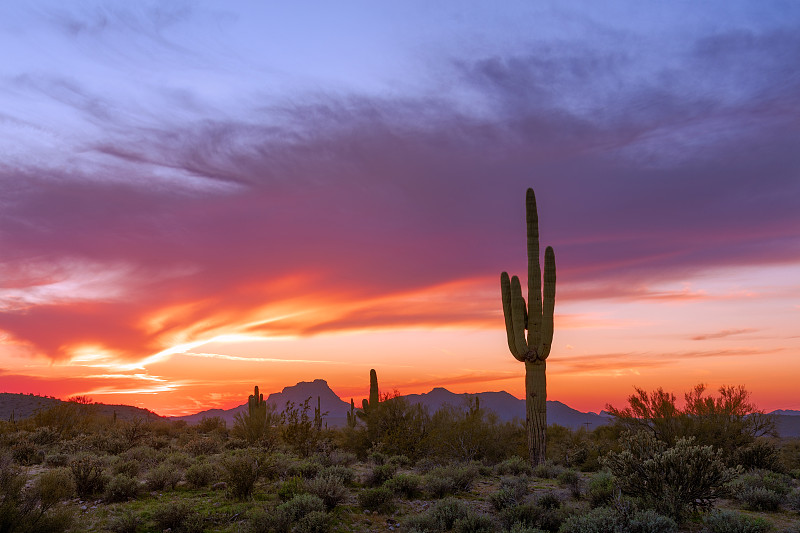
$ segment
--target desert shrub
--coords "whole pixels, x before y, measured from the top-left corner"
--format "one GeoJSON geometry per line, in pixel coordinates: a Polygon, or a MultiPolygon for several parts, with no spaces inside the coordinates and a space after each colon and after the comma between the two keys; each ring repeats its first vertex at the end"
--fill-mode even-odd
{"type": "Polygon", "coordinates": [[[38,427],[33,431],[29,437],[30,441],[39,446],[43,446],[55,443],[61,438],[61,434],[54,428],[50,427],[38,427]]]}
{"type": "MultiPolygon", "coordinates": [[[[781,471],[792,472],[796,472],[800,474],[800,438],[793,438],[789,439],[781,439],[779,451],[779,456],[782,466],[781,471]]],[[[800,476],[796,475],[793,477],[798,478],[800,476]]]]}
{"type": "Polygon", "coordinates": [[[44,464],[49,467],[63,467],[68,466],[70,458],[69,454],[58,452],[46,455],[44,460],[44,464]]]}
{"type": "Polygon", "coordinates": [[[136,533],[142,523],[141,518],[132,511],[128,509],[121,513],[112,517],[108,523],[107,528],[113,533],[136,533]]]}
{"type": "Polygon", "coordinates": [[[744,503],[747,509],[755,511],[765,511],[769,512],[778,510],[783,500],[783,496],[771,490],[760,487],[750,487],[737,495],[738,500],[744,503]]]}
{"type": "Polygon", "coordinates": [[[161,505],[154,510],[152,518],[159,530],[170,530],[174,533],[203,533],[203,518],[186,503],[182,501],[173,501],[161,505]]]}
{"type": "Polygon", "coordinates": [[[292,499],[298,494],[302,494],[306,492],[306,486],[302,479],[298,476],[295,476],[280,483],[277,492],[277,494],[282,501],[288,501],[292,499]]]}
{"type": "Polygon", "coordinates": [[[292,529],[292,533],[326,533],[329,529],[328,517],[326,513],[321,511],[311,511],[297,521],[292,529]]]}
{"type": "Polygon", "coordinates": [[[548,460],[534,467],[532,471],[534,477],[546,479],[555,479],[565,470],[562,466],[554,464],[553,462],[548,460]]]}
{"type": "Polygon", "coordinates": [[[334,466],[338,465],[343,466],[349,466],[356,462],[357,458],[353,453],[335,449],[331,451],[328,455],[328,463],[330,466],[334,466]]]}
{"type": "Polygon", "coordinates": [[[194,462],[192,458],[185,453],[179,451],[175,451],[166,455],[163,462],[175,468],[180,470],[184,470],[190,466],[194,462]]]}
{"type": "Polygon", "coordinates": [[[319,476],[306,482],[306,488],[308,492],[319,497],[324,503],[327,510],[331,510],[344,500],[347,494],[346,487],[340,478],[333,476],[319,476]]]}
{"type": "Polygon", "coordinates": [[[70,485],[70,479],[64,471],[56,472],[51,476],[40,475],[28,491],[24,489],[28,480],[25,472],[14,464],[8,455],[0,455],[0,531],[9,532],[15,531],[30,532],[38,531],[58,533],[67,530],[72,524],[72,514],[68,507],[55,507],[59,501],[70,496],[74,489],[70,485]]]}
{"type": "Polygon", "coordinates": [[[718,511],[710,512],[703,520],[706,533],[763,533],[771,530],[771,525],[765,519],[758,517],[753,517],[729,511],[718,511]]]}
{"type": "Polygon", "coordinates": [[[406,456],[401,454],[399,455],[393,455],[386,460],[386,464],[392,465],[397,468],[410,466],[413,462],[406,456]]]}
{"type": "Polygon", "coordinates": [[[548,533],[543,530],[539,528],[531,526],[527,526],[521,522],[517,522],[512,525],[508,529],[508,533],[548,533]]]}
{"type": "Polygon", "coordinates": [[[195,456],[204,455],[212,455],[221,452],[221,443],[215,438],[207,436],[196,435],[184,444],[183,449],[190,454],[195,456]]]}
{"type": "Polygon", "coordinates": [[[454,464],[435,468],[426,474],[425,479],[425,487],[426,491],[436,498],[440,498],[446,495],[470,490],[479,473],[475,465],[471,464],[454,464]]]}
{"type": "Polygon", "coordinates": [[[420,495],[422,483],[422,478],[415,474],[399,474],[389,480],[384,485],[395,493],[401,495],[406,498],[413,498],[420,495]]]}
{"type": "Polygon", "coordinates": [[[197,433],[206,434],[213,433],[224,436],[227,435],[227,426],[225,420],[219,416],[209,417],[204,417],[194,426],[197,433]]]}
{"type": "Polygon", "coordinates": [[[319,428],[315,427],[314,420],[311,416],[310,397],[298,405],[291,401],[287,401],[285,408],[280,414],[280,422],[279,427],[281,439],[296,453],[303,457],[307,457],[316,450],[320,435],[319,428]]]}
{"type": "Polygon", "coordinates": [[[309,459],[305,459],[298,461],[293,461],[286,470],[286,474],[290,476],[299,476],[305,479],[311,479],[317,476],[323,466],[319,462],[309,459]]]}
{"type": "Polygon", "coordinates": [[[355,477],[355,472],[346,466],[335,464],[330,466],[325,467],[319,471],[318,476],[331,476],[339,478],[344,484],[349,485],[353,484],[355,477]]]}
{"type": "Polygon", "coordinates": [[[291,526],[289,519],[285,513],[279,512],[275,509],[256,509],[250,513],[243,529],[244,533],[289,533],[291,526]]]}
{"type": "Polygon", "coordinates": [[[358,492],[357,499],[359,506],[363,509],[371,511],[382,511],[387,512],[393,507],[394,495],[389,488],[381,486],[382,487],[366,488],[358,492]]]}
{"type": "Polygon", "coordinates": [[[779,472],[784,470],[784,466],[781,460],[781,456],[778,448],[774,442],[764,438],[760,438],[749,444],[735,450],[732,464],[736,464],[742,466],[745,470],[756,469],[769,470],[779,472]]]}
{"type": "Polygon", "coordinates": [[[431,508],[429,512],[435,523],[437,524],[440,531],[446,531],[452,529],[454,525],[457,521],[468,517],[470,513],[470,506],[465,502],[455,498],[446,498],[439,501],[431,508]]]}
{"type": "Polygon", "coordinates": [[[299,494],[290,500],[278,506],[277,512],[285,517],[286,521],[291,524],[296,522],[310,513],[315,512],[325,512],[325,504],[318,496],[310,494],[299,494]]]}
{"type": "Polygon", "coordinates": [[[60,501],[72,498],[76,492],[76,485],[69,469],[61,467],[42,472],[35,480],[32,486],[33,490],[33,496],[48,506],[60,501]]]}
{"type": "Polygon", "coordinates": [[[678,526],[676,522],[670,518],[659,514],[652,509],[646,509],[634,513],[625,527],[619,533],[674,533],[678,530],[678,526]]]}
{"type": "Polygon", "coordinates": [[[517,523],[521,527],[542,529],[548,531],[558,531],[564,520],[565,513],[560,509],[545,508],[533,503],[526,503],[521,505],[506,507],[500,511],[499,517],[505,529],[509,529],[517,523]]]}
{"type": "Polygon", "coordinates": [[[581,477],[575,470],[567,469],[562,472],[557,478],[560,485],[570,490],[570,492],[574,498],[579,498],[581,494],[581,490],[582,482],[581,477]]]}
{"type": "Polygon", "coordinates": [[[148,471],[144,477],[145,486],[151,491],[155,491],[173,489],[181,480],[183,475],[181,471],[168,463],[163,463],[148,471]]]}
{"type": "Polygon", "coordinates": [[[725,494],[725,486],[739,471],[725,467],[721,451],[716,451],[710,446],[695,446],[693,439],[679,439],[672,448],[644,431],[636,434],[629,434],[624,443],[625,448],[619,452],[611,452],[603,462],[613,473],[622,492],[641,498],[646,506],[678,521],[682,519],[689,508],[708,507],[717,498],[725,494]]]}
{"type": "Polygon", "coordinates": [[[23,466],[29,466],[42,463],[44,459],[44,454],[35,444],[27,440],[23,440],[16,443],[11,449],[11,454],[15,462],[23,466]]]}
{"type": "Polygon", "coordinates": [[[251,495],[259,475],[260,456],[249,451],[244,450],[227,455],[221,462],[223,476],[227,484],[229,491],[233,497],[242,500],[249,498],[251,495]]]}
{"type": "Polygon", "coordinates": [[[602,470],[593,475],[588,483],[587,494],[590,504],[593,508],[602,506],[610,503],[615,493],[615,483],[613,475],[610,472],[602,470]]]}
{"type": "Polygon", "coordinates": [[[153,466],[159,463],[165,455],[163,452],[160,452],[151,447],[142,445],[131,448],[122,454],[125,459],[135,461],[142,466],[147,467],[153,466]]]}
{"type": "Polygon", "coordinates": [[[500,481],[498,492],[490,495],[489,499],[492,504],[498,511],[512,506],[517,506],[523,503],[528,493],[528,480],[527,476],[521,476],[517,477],[503,477],[500,481]]]}
{"type": "Polygon", "coordinates": [[[102,492],[107,481],[104,471],[104,466],[101,460],[91,455],[85,454],[77,457],[70,461],[69,465],[75,484],[76,490],[79,496],[85,498],[89,497],[94,494],[102,492]]]}
{"type": "Polygon", "coordinates": [[[550,510],[554,509],[558,509],[562,506],[562,502],[560,498],[555,493],[550,491],[539,494],[536,500],[536,505],[541,508],[550,510]]]}
{"type": "Polygon", "coordinates": [[[494,533],[497,529],[497,525],[491,516],[481,513],[469,512],[467,516],[457,519],[454,523],[452,529],[453,533],[494,533]]]}
{"type": "Polygon", "coordinates": [[[786,500],[788,508],[792,510],[800,512],[800,489],[796,489],[786,495],[786,500]]]}
{"type": "Polygon", "coordinates": [[[586,513],[575,514],[568,517],[564,522],[559,530],[559,533],[615,533],[620,531],[620,522],[618,513],[614,509],[607,507],[598,507],[586,513]]]}
{"type": "Polygon", "coordinates": [[[220,475],[219,469],[213,464],[209,462],[199,462],[190,466],[186,471],[185,476],[187,483],[198,488],[207,486],[215,482],[219,479],[220,475]]]}
{"type": "Polygon", "coordinates": [[[531,469],[527,462],[522,458],[515,455],[497,464],[495,468],[496,473],[500,475],[512,475],[531,474],[531,469]]]}
{"type": "Polygon", "coordinates": [[[374,466],[373,466],[367,474],[364,480],[365,485],[373,487],[379,486],[393,477],[397,469],[396,466],[389,464],[379,464],[374,466]]]}
{"type": "Polygon", "coordinates": [[[111,465],[111,470],[113,474],[124,474],[131,477],[137,477],[140,471],[140,465],[138,461],[131,459],[126,460],[118,457],[111,465]]]}
{"type": "Polygon", "coordinates": [[[104,494],[104,499],[109,502],[120,502],[135,498],[139,489],[139,485],[137,480],[125,474],[117,474],[107,483],[104,494]]]}

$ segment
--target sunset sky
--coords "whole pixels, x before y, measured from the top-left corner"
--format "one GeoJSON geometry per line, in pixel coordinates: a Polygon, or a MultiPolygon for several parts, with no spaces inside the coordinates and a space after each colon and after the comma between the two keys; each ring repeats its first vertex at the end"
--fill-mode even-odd
{"type": "Polygon", "coordinates": [[[555,249],[558,275],[554,342],[548,365],[548,398],[592,412],[623,403],[635,386],[683,393],[695,385],[744,385],[764,410],[800,407],[800,2],[464,2],[78,2],[4,2],[0,8],[0,328],[0,391],[90,397],[99,402],[135,404],[168,416],[243,404],[256,383],[266,393],[322,377],[345,400],[367,396],[369,368],[376,368],[382,392],[420,393],[439,385],[457,393],[502,390],[524,396],[524,368],[508,351],[500,301],[499,272],[526,275],[524,200],[528,186],[537,192],[542,243],[555,249]]]}

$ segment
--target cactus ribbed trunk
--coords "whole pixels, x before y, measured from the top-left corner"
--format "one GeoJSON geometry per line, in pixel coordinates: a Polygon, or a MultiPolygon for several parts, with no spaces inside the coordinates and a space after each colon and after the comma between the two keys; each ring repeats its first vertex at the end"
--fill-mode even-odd
{"type": "Polygon", "coordinates": [[[544,273],[540,266],[539,229],[535,195],[532,189],[528,189],[526,196],[526,212],[528,267],[528,302],[523,298],[520,280],[517,276],[510,277],[506,271],[501,274],[501,294],[509,349],[514,357],[525,364],[526,372],[526,428],[528,436],[529,458],[531,465],[541,464],[545,459],[547,418],[546,409],[546,360],[551,351],[554,323],[554,310],[556,279],[555,259],[553,249],[547,246],[544,256],[544,273]]]}
{"type": "Polygon", "coordinates": [[[526,422],[528,447],[530,464],[537,465],[545,462],[547,417],[546,406],[546,361],[537,361],[535,362],[525,362],[526,376],[526,422]]]}

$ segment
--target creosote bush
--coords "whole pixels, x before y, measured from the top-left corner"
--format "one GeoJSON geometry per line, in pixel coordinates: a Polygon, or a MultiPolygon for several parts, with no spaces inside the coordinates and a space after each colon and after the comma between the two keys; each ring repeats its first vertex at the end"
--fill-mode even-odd
{"type": "Polygon", "coordinates": [[[366,488],[358,493],[357,498],[359,506],[363,509],[371,511],[379,511],[388,512],[393,508],[394,500],[394,494],[389,488],[381,486],[382,487],[366,488]]]}
{"type": "Polygon", "coordinates": [[[685,517],[689,509],[711,506],[712,502],[726,493],[725,485],[738,474],[738,470],[726,467],[722,459],[722,451],[716,451],[710,446],[695,445],[693,439],[680,438],[671,448],[645,431],[628,434],[623,451],[610,453],[603,463],[613,473],[622,492],[642,499],[646,506],[679,521],[685,517]]]}
{"type": "Polygon", "coordinates": [[[706,533],[764,533],[771,530],[772,526],[765,520],[761,518],[749,516],[729,511],[713,511],[704,517],[703,521],[706,533]]]}
{"type": "Polygon", "coordinates": [[[242,450],[230,454],[222,459],[221,464],[223,472],[223,476],[227,484],[229,492],[234,498],[242,500],[249,498],[252,494],[255,484],[259,477],[260,471],[259,467],[261,458],[259,454],[246,450],[242,450]]]}

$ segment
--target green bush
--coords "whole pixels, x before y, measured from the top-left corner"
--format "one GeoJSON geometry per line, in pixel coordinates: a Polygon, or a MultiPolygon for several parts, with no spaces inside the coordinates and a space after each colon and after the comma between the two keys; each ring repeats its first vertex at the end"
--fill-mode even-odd
{"type": "Polygon", "coordinates": [[[460,465],[449,465],[435,468],[429,472],[425,477],[425,488],[434,498],[440,498],[447,495],[470,490],[475,480],[479,475],[477,467],[472,464],[464,464],[460,465]]]}
{"type": "Polygon", "coordinates": [[[394,500],[394,495],[390,488],[383,487],[366,488],[360,491],[357,496],[358,503],[361,508],[370,511],[379,511],[386,512],[390,511],[393,506],[394,500]]]}
{"type": "Polygon", "coordinates": [[[138,461],[134,459],[125,459],[118,457],[112,464],[111,469],[113,474],[124,474],[131,477],[138,477],[140,470],[140,465],[138,461]]]}
{"type": "Polygon", "coordinates": [[[422,478],[415,474],[399,474],[386,482],[385,486],[394,492],[408,499],[417,497],[421,494],[422,478]]]}
{"type": "Polygon", "coordinates": [[[562,504],[561,500],[555,493],[551,491],[547,491],[539,495],[536,500],[536,505],[541,508],[550,510],[555,509],[561,508],[562,504]]]}
{"type": "Polygon", "coordinates": [[[302,479],[298,476],[294,476],[280,483],[277,493],[281,501],[288,501],[292,499],[297,495],[306,493],[306,486],[302,479]]]}
{"type": "Polygon", "coordinates": [[[509,529],[518,524],[518,527],[533,528],[537,528],[553,532],[558,531],[564,520],[565,513],[562,509],[546,508],[539,505],[531,503],[526,503],[521,505],[506,507],[500,511],[499,517],[505,529],[509,529]]]}
{"type": "Polygon", "coordinates": [[[125,474],[117,474],[106,484],[104,495],[104,499],[109,502],[122,502],[135,498],[139,490],[139,484],[137,480],[125,474]]]}
{"type": "Polygon", "coordinates": [[[528,480],[527,476],[521,476],[517,477],[503,477],[500,481],[498,492],[490,495],[489,499],[493,506],[499,511],[508,507],[517,506],[523,503],[528,493],[528,480]]]}
{"type": "Polygon", "coordinates": [[[132,511],[129,509],[113,517],[108,523],[107,528],[113,533],[136,533],[142,523],[140,518],[132,511]]]}
{"type": "Polygon", "coordinates": [[[554,464],[553,462],[548,460],[534,467],[532,471],[534,477],[546,479],[555,479],[565,470],[562,466],[554,464]]]}
{"type": "Polygon", "coordinates": [[[11,448],[11,454],[15,462],[23,466],[30,466],[44,462],[44,454],[34,443],[24,440],[17,443],[11,448]]]}
{"type": "Polygon", "coordinates": [[[678,526],[676,522],[670,518],[659,514],[652,510],[648,509],[634,513],[625,529],[621,530],[620,533],[674,533],[678,530],[678,526]]]}
{"type": "Polygon", "coordinates": [[[182,480],[182,472],[175,467],[167,463],[163,463],[148,471],[144,477],[145,486],[151,491],[155,491],[172,489],[182,480]]]}
{"type": "Polygon", "coordinates": [[[320,476],[305,483],[308,492],[319,497],[324,503],[327,510],[330,511],[342,502],[347,497],[347,491],[345,486],[340,478],[333,476],[320,476]]]}
{"type": "Polygon", "coordinates": [[[568,517],[564,522],[559,530],[559,533],[615,533],[620,531],[619,515],[612,509],[608,507],[598,507],[584,514],[575,514],[568,517]]]}
{"type": "Polygon", "coordinates": [[[23,490],[28,480],[25,472],[14,464],[10,456],[3,454],[0,458],[0,531],[7,532],[15,531],[28,532],[40,531],[50,533],[59,533],[68,529],[71,525],[73,516],[69,508],[56,508],[56,504],[74,490],[63,472],[57,473],[51,477],[40,478],[35,481],[30,490],[23,490]],[[65,482],[68,486],[61,487],[59,481],[65,482]]]}
{"type": "Polygon", "coordinates": [[[32,486],[32,495],[46,507],[50,507],[58,502],[72,498],[76,492],[76,485],[69,469],[67,468],[55,468],[41,473],[35,480],[32,486]]]}
{"type": "Polygon", "coordinates": [[[518,456],[513,456],[495,465],[495,472],[500,475],[512,475],[517,476],[523,474],[531,474],[531,469],[527,462],[522,458],[518,456]]]}
{"type": "Polygon", "coordinates": [[[716,451],[710,446],[695,445],[693,439],[679,438],[673,447],[669,447],[648,433],[641,432],[627,435],[624,441],[623,451],[610,453],[603,462],[613,473],[622,492],[640,498],[646,506],[680,522],[690,508],[709,507],[715,499],[725,494],[725,486],[739,471],[725,467],[721,451],[716,451]]]}
{"type": "Polygon", "coordinates": [[[101,460],[91,455],[86,454],[77,457],[69,462],[69,467],[72,473],[78,495],[83,498],[87,498],[104,490],[107,479],[104,473],[104,466],[101,460]]]}
{"type": "Polygon", "coordinates": [[[570,492],[574,498],[578,498],[581,496],[582,480],[579,473],[571,469],[567,469],[562,472],[557,478],[560,485],[570,490],[570,492]]]}
{"type": "Polygon", "coordinates": [[[214,464],[207,462],[199,462],[190,466],[186,471],[185,476],[187,483],[195,487],[199,488],[208,486],[218,480],[220,476],[219,470],[214,464]]]}
{"type": "Polygon", "coordinates": [[[470,512],[464,517],[460,518],[454,522],[452,530],[455,533],[494,533],[497,529],[497,525],[493,519],[488,515],[480,513],[470,512]]]}
{"type": "Polygon", "coordinates": [[[326,533],[329,529],[328,517],[326,513],[321,511],[311,511],[297,521],[292,529],[292,533],[326,533]]]}
{"type": "Polygon", "coordinates": [[[800,512],[800,489],[795,489],[787,495],[786,499],[789,509],[800,512]]]}
{"type": "Polygon", "coordinates": [[[325,504],[318,496],[310,494],[299,494],[290,500],[278,506],[277,512],[284,517],[289,524],[293,524],[312,512],[320,512],[324,513],[325,509],[325,504]]]}
{"type": "Polygon", "coordinates": [[[613,475],[607,471],[601,470],[593,475],[589,482],[587,490],[587,495],[591,506],[594,508],[609,504],[613,499],[615,492],[615,483],[613,475]]]}
{"type": "Polygon", "coordinates": [[[251,496],[260,473],[259,469],[260,459],[259,455],[247,450],[242,450],[233,453],[223,458],[221,462],[224,480],[226,481],[229,492],[233,497],[241,500],[245,500],[251,496]]]}
{"type": "Polygon", "coordinates": [[[154,510],[153,515],[153,520],[159,530],[170,530],[174,533],[203,533],[203,518],[186,503],[182,501],[174,501],[161,505],[154,510]]]}
{"type": "Polygon", "coordinates": [[[762,511],[773,512],[779,509],[784,497],[772,490],[760,487],[749,487],[737,495],[737,499],[745,504],[747,509],[755,511],[762,511]]]}
{"type": "Polygon", "coordinates": [[[635,511],[631,508],[598,507],[584,514],[576,514],[567,518],[558,533],[675,533],[678,528],[677,523],[670,518],[659,514],[652,510],[635,511]]]}
{"type": "Polygon", "coordinates": [[[355,478],[355,471],[343,465],[332,465],[323,468],[319,471],[318,476],[331,476],[339,478],[345,485],[353,485],[355,478]]]}
{"type": "Polygon", "coordinates": [[[714,511],[706,516],[703,521],[706,533],[763,533],[771,530],[771,525],[765,519],[758,517],[752,517],[738,513],[727,511],[714,511]]]}
{"type": "Polygon", "coordinates": [[[375,487],[380,486],[393,477],[397,469],[396,465],[386,464],[380,464],[373,466],[367,474],[364,480],[364,484],[371,487],[375,487]]]}

